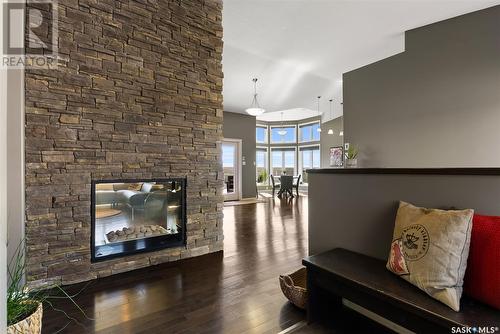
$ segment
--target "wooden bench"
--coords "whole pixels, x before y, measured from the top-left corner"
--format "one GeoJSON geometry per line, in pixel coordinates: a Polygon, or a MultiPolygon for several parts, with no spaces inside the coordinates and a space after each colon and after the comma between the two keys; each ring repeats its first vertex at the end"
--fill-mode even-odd
{"type": "Polygon", "coordinates": [[[342,309],[342,297],[403,327],[419,333],[433,333],[438,332],[451,333],[451,327],[500,327],[500,311],[494,309],[465,297],[462,298],[461,311],[457,312],[430,297],[422,291],[385,269],[385,261],[377,259],[343,249],[339,248],[306,258],[302,262],[308,269],[307,284],[309,293],[308,306],[308,322],[315,322],[326,309],[329,317],[334,318],[337,311],[342,309]]]}

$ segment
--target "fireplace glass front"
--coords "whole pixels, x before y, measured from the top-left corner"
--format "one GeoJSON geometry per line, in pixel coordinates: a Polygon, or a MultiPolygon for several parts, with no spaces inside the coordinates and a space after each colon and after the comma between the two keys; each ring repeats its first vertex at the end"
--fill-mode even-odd
{"type": "Polygon", "coordinates": [[[186,184],[185,179],[161,179],[163,180],[105,181],[92,181],[92,260],[97,261],[137,253],[150,251],[179,246],[185,244],[185,188],[186,184]]]}

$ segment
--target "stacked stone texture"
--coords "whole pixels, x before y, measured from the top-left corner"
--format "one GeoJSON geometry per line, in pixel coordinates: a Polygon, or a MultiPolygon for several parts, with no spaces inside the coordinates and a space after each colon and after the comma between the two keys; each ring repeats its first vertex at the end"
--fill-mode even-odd
{"type": "Polygon", "coordinates": [[[222,136],[222,48],[221,1],[203,0],[59,0],[58,41],[60,64],[55,70],[27,69],[25,73],[26,110],[26,212],[27,278],[34,285],[54,282],[73,283],[161,263],[222,250],[222,171],[220,163],[219,142],[222,136]],[[158,178],[164,177],[187,177],[187,246],[95,263],[90,262],[91,196],[91,180],[158,178]]]}

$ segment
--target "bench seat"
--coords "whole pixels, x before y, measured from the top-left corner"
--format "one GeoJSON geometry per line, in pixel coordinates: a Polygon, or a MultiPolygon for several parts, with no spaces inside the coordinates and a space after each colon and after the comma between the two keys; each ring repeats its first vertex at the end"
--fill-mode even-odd
{"type": "Polygon", "coordinates": [[[496,327],[500,326],[500,311],[494,309],[466,297],[462,298],[460,313],[456,312],[445,305],[431,298],[424,292],[388,271],[385,267],[385,261],[343,249],[339,248],[305,258],[302,263],[308,268],[308,286],[309,292],[308,315],[309,321],[315,321],[322,308],[334,306],[341,307],[342,297],[402,326],[417,332],[422,332],[442,330],[449,333],[452,327],[496,327]],[[326,291],[331,296],[329,305],[324,305],[324,297],[326,291]]]}

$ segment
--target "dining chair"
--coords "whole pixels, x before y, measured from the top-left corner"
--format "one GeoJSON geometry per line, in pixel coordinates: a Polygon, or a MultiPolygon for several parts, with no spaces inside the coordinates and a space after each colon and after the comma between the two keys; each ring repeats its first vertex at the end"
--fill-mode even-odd
{"type": "Polygon", "coordinates": [[[280,189],[281,185],[281,183],[276,181],[273,175],[271,173],[270,177],[272,185],[272,190],[273,198],[275,195],[275,191],[276,189],[280,189]]]}
{"type": "Polygon", "coordinates": [[[298,197],[299,195],[299,188],[301,177],[303,175],[299,174],[297,178],[294,177],[294,181],[293,188],[297,189],[296,190],[296,193],[298,197]]]}

